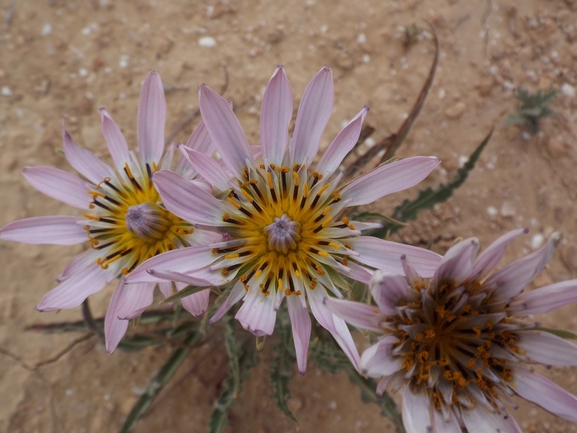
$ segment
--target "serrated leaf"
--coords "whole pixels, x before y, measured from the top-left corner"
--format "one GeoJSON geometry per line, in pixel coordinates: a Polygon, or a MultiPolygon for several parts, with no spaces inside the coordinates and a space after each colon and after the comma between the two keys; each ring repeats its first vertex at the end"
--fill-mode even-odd
{"type": "Polygon", "coordinates": [[[293,372],[293,368],[296,360],[288,351],[283,341],[281,341],[274,347],[273,351],[275,356],[271,366],[272,370],[270,378],[274,393],[274,398],[277,404],[277,406],[284,414],[288,418],[297,423],[296,419],[288,407],[288,401],[291,397],[291,395],[289,387],[293,372]]]}
{"type": "MultiPolygon", "coordinates": [[[[171,356],[155,376],[149,383],[144,393],[139,399],[133,407],[122,428],[121,433],[128,433],[133,431],[138,421],[155,399],[160,392],[168,383],[191,351],[189,347],[179,347],[173,351],[171,356]]],[[[197,332],[192,332],[181,342],[186,346],[193,346],[198,343],[202,336],[197,332]]]]}
{"type": "MultiPolygon", "coordinates": [[[[214,409],[211,415],[209,423],[209,429],[210,433],[221,433],[228,423],[228,414],[230,410],[234,405],[236,400],[234,393],[234,377],[228,376],[222,383],[222,390],[217,401],[215,403],[214,409]]],[[[249,370],[258,364],[259,360],[258,353],[255,349],[251,339],[246,339],[242,347],[242,354],[239,359],[239,382],[238,393],[241,389],[240,384],[245,380],[249,378],[249,370]]]]}
{"type": "MultiPolygon", "coordinates": [[[[410,221],[415,219],[420,211],[426,209],[431,209],[434,205],[444,202],[451,197],[455,189],[459,188],[463,184],[467,178],[469,173],[474,167],[482,152],[492,136],[493,130],[491,131],[471,155],[466,163],[458,170],[456,175],[446,184],[441,184],[437,189],[430,188],[420,191],[416,200],[406,200],[399,206],[395,210],[393,214],[394,219],[404,222],[410,221]]],[[[369,233],[374,236],[380,237],[398,230],[399,226],[390,224],[369,233]]]]}
{"type": "Polygon", "coordinates": [[[207,287],[198,287],[189,285],[183,289],[172,295],[166,298],[161,302],[164,304],[171,303],[179,300],[190,295],[197,293],[203,290],[207,289],[207,287]]]}
{"type": "Polygon", "coordinates": [[[232,381],[232,397],[236,399],[240,388],[240,377],[239,356],[234,326],[234,324],[228,315],[224,321],[225,331],[225,344],[229,358],[230,374],[232,381]]]}
{"type": "Polygon", "coordinates": [[[518,124],[528,124],[530,123],[528,119],[521,115],[517,114],[511,114],[506,120],[504,124],[504,126],[508,126],[518,124]]]}
{"type": "Polygon", "coordinates": [[[323,370],[332,374],[336,374],[347,368],[350,364],[350,361],[338,346],[331,338],[326,340],[319,340],[315,345],[311,347],[310,352],[311,359],[323,370]]]}
{"type": "Polygon", "coordinates": [[[547,332],[564,339],[577,339],[577,334],[575,334],[569,331],[563,330],[559,330],[550,328],[540,327],[536,327],[534,328],[530,328],[530,330],[537,330],[547,332]]]}

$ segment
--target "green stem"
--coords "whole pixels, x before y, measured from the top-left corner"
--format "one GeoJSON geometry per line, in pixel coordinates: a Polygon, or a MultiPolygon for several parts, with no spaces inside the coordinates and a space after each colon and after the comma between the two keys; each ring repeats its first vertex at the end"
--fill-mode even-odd
{"type": "MultiPolygon", "coordinates": [[[[181,347],[174,350],[171,356],[154,378],[149,384],[145,392],[137,402],[128,416],[120,433],[128,433],[132,432],[140,418],[150,406],[160,392],[165,387],[189,354],[192,349],[181,347]]],[[[183,344],[189,346],[194,346],[202,337],[201,333],[194,331],[183,340],[183,344]]]]}
{"type": "Polygon", "coordinates": [[[102,328],[98,327],[98,326],[91,312],[87,297],[82,304],[82,313],[84,321],[88,329],[97,335],[102,339],[103,337],[103,333],[102,328]]]}

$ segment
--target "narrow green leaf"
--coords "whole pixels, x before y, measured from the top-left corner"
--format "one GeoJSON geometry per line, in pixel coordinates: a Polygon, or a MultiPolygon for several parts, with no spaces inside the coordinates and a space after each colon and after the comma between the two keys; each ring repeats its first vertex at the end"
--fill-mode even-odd
{"type": "Polygon", "coordinates": [[[295,358],[291,356],[285,346],[284,342],[280,341],[274,348],[274,352],[275,356],[272,365],[272,370],[270,379],[274,392],[274,397],[278,408],[290,419],[295,422],[297,421],[288,406],[288,401],[291,397],[289,386],[293,371],[293,367],[295,363],[295,358]]]}
{"type": "MultiPolygon", "coordinates": [[[[222,390],[218,399],[215,404],[209,423],[209,429],[210,433],[221,433],[228,423],[228,414],[230,410],[234,405],[236,400],[234,393],[234,380],[232,376],[228,376],[222,383],[222,390]]],[[[240,385],[243,381],[249,378],[249,370],[258,364],[259,360],[258,353],[250,338],[247,338],[242,346],[242,354],[239,359],[239,393],[241,389],[240,385]]]]}
{"type": "Polygon", "coordinates": [[[240,376],[239,357],[237,346],[234,323],[228,315],[223,318],[223,323],[225,327],[225,344],[230,362],[230,376],[232,380],[232,393],[233,399],[237,397],[240,387],[240,376]]]}
{"type": "Polygon", "coordinates": [[[540,327],[536,327],[534,328],[530,328],[530,330],[537,330],[547,332],[564,339],[577,339],[577,334],[575,334],[569,331],[563,330],[559,330],[550,328],[540,327]]]}
{"type": "Polygon", "coordinates": [[[179,291],[173,295],[166,298],[161,302],[164,304],[171,303],[179,300],[185,297],[199,292],[203,290],[207,289],[207,287],[198,287],[190,285],[179,291]]]}
{"type": "MultiPolygon", "coordinates": [[[[158,395],[167,384],[177,371],[192,349],[188,348],[181,347],[174,350],[171,356],[156,375],[149,383],[145,392],[136,403],[125,421],[120,433],[128,433],[132,432],[141,417],[146,411],[158,395]]],[[[183,340],[183,344],[190,346],[194,346],[201,339],[202,335],[197,332],[192,332],[183,340]]]]}

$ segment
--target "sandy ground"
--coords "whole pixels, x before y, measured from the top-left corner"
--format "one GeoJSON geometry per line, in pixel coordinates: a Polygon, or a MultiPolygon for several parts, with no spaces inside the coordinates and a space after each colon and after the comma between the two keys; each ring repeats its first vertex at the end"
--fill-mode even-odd
{"type": "MultiPolygon", "coordinates": [[[[6,19],[0,31],[0,225],[25,217],[72,212],[69,208],[41,195],[28,185],[18,171],[24,165],[49,165],[72,170],[59,152],[61,118],[67,116],[67,127],[77,142],[106,157],[97,108],[106,105],[131,143],[135,143],[136,108],[141,84],[149,69],[159,70],[166,86],[169,117],[167,133],[197,107],[196,87],[203,82],[217,89],[224,83],[223,66],[230,74],[226,97],[235,100],[235,110],[251,142],[257,143],[261,92],[277,64],[284,64],[298,99],[309,79],[325,64],[333,68],[336,88],[335,109],[324,138],[323,147],[364,104],[371,108],[366,122],[376,128],[376,141],[397,130],[417,95],[432,60],[433,44],[427,32],[407,49],[403,44],[404,26],[415,24],[424,28],[428,19],[438,28],[441,51],[438,71],[429,97],[399,156],[438,155],[444,162],[422,185],[434,186],[449,179],[494,124],[496,132],[469,181],[446,204],[426,213],[395,237],[414,244],[432,243],[434,250],[443,253],[457,236],[477,236],[484,246],[512,228],[529,227],[532,233],[513,245],[507,255],[508,261],[532,251],[555,229],[566,235],[549,268],[536,279],[537,286],[577,276],[577,235],[573,214],[577,183],[574,169],[577,158],[575,119],[577,115],[577,1],[525,0],[517,11],[513,1],[415,0],[393,2],[373,0],[326,2],[319,0],[262,1],[58,0],[26,1],[2,0],[0,16],[6,19]],[[514,88],[562,89],[552,105],[559,115],[543,122],[539,137],[524,136],[516,127],[503,128],[505,117],[515,110],[514,88]]],[[[33,323],[81,319],[80,310],[39,315],[34,308],[67,261],[82,248],[31,246],[0,242],[0,430],[11,432],[116,432],[143,389],[171,351],[168,347],[150,348],[138,354],[117,352],[110,357],[94,339],[76,341],[82,334],[40,335],[23,330],[33,323]]],[[[266,345],[262,364],[253,372],[231,415],[230,432],[392,432],[389,421],[380,417],[377,406],[361,403],[358,390],[343,376],[332,377],[312,365],[304,376],[296,375],[291,386],[297,425],[286,419],[276,407],[268,383],[271,348],[266,345]]],[[[217,393],[216,384],[227,372],[226,354],[219,342],[204,346],[188,358],[172,385],[165,390],[135,431],[204,432],[217,393]]],[[[526,432],[569,432],[577,429],[525,403],[516,414],[526,432]]],[[[574,305],[541,320],[546,325],[577,331],[574,305]]],[[[546,373],[572,393],[577,393],[576,368],[554,368],[546,373]]],[[[386,212],[416,190],[384,199],[372,208],[386,212]]],[[[110,288],[92,299],[96,315],[103,315],[111,292],[110,288]]],[[[185,141],[195,122],[178,132],[174,140],[185,141]]]]}

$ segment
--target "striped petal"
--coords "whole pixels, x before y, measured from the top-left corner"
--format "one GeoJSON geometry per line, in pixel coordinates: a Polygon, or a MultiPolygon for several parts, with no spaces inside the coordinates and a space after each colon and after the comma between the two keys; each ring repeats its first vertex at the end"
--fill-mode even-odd
{"type": "Polygon", "coordinates": [[[191,314],[195,317],[200,316],[206,312],[208,308],[210,289],[206,289],[188,296],[181,299],[182,306],[191,314]]]}
{"type": "Polygon", "coordinates": [[[195,170],[212,185],[223,191],[231,189],[228,183],[229,177],[216,161],[210,157],[185,146],[179,146],[179,149],[195,170]]]}
{"type": "Polygon", "coordinates": [[[203,122],[201,121],[191,135],[185,145],[185,146],[189,148],[197,151],[204,154],[209,155],[214,149],[214,145],[210,136],[203,122]]]}
{"type": "Polygon", "coordinates": [[[106,351],[111,354],[115,350],[125,334],[129,324],[129,320],[119,320],[117,311],[123,299],[125,291],[124,290],[124,279],[121,279],[114,291],[108,307],[104,322],[105,342],[106,351]]]}
{"type": "Polygon", "coordinates": [[[555,232],[549,239],[546,245],[539,250],[517,261],[512,263],[496,272],[485,281],[484,286],[488,288],[495,287],[496,289],[492,296],[495,301],[503,300],[512,298],[518,295],[544,268],[551,258],[555,250],[561,239],[561,235],[555,232]]]}
{"type": "Polygon", "coordinates": [[[360,365],[362,374],[374,378],[378,378],[391,375],[402,369],[402,361],[393,357],[392,354],[392,349],[399,343],[398,339],[392,336],[387,336],[379,340],[362,354],[360,365]]]}
{"type": "Polygon", "coordinates": [[[324,302],[328,309],[351,325],[361,329],[377,332],[382,332],[382,328],[378,325],[384,319],[384,314],[381,313],[378,308],[370,305],[327,297],[324,302]]]}
{"type": "Polygon", "coordinates": [[[432,277],[443,257],[431,251],[416,247],[383,240],[374,237],[364,236],[357,238],[347,239],[347,242],[351,244],[353,250],[360,254],[353,259],[366,265],[398,274],[403,274],[403,267],[401,261],[401,256],[406,256],[407,258],[420,275],[424,277],[432,277]]]}
{"type": "Polygon", "coordinates": [[[260,122],[260,133],[263,158],[266,164],[282,165],[283,159],[288,141],[288,129],[293,110],[293,97],[291,87],[283,67],[279,66],[275,71],[268,84],[264,93],[263,97],[260,122]]]}
{"type": "Polygon", "coordinates": [[[311,311],[318,322],[322,326],[330,332],[335,340],[356,369],[359,369],[360,358],[350,332],[344,320],[332,313],[324,303],[325,298],[327,298],[326,292],[320,285],[313,290],[307,288],[307,294],[311,311]]]}
{"type": "Polygon", "coordinates": [[[86,220],[82,217],[68,216],[44,216],[25,219],[10,223],[0,229],[0,239],[31,244],[73,245],[87,241],[89,239],[82,223],[86,220]]]}
{"type": "Polygon", "coordinates": [[[276,311],[274,307],[276,295],[276,291],[271,291],[268,296],[264,295],[257,289],[251,291],[245,296],[243,304],[238,311],[235,317],[245,329],[251,332],[257,336],[272,335],[274,329],[276,318],[276,311]]]}
{"type": "Polygon", "coordinates": [[[292,332],[295,348],[298,369],[301,374],[305,373],[307,365],[307,361],[309,342],[312,328],[311,321],[308,309],[302,305],[301,300],[295,295],[291,295],[287,297],[288,312],[291,322],[292,332]]]}
{"type": "Polygon", "coordinates": [[[403,423],[407,433],[428,433],[432,432],[431,421],[431,403],[425,391],[419,391],[413,393],[410,386],[406,386],[403,394],[402,405],[402,415],[403,423]]]}
{"type": "Polygon", "coordinates": [[[523,354],[529,357],[532,361],[546,365],[551,365],[572,366],[577,365],[577,345],[570,342],[545,331],[528,330],[530,331],[518,331],[520,339],[515,345],[521,349],[523,354]]]}
{"type": "Polygon", "coordinates": [[[514,376],[514,382],[512,385],[512,389],[523,398],[536,404],[555,415],[572,422],[577,422],[577,397],[571,394],[549,380],[537,374],[521,369],[515,369],[513,374],[514,376]]]}
{"type": "Polygon", "coordinates": [[[194,223],[217,227],[226,225],[222,219],[224,212],[221,204],[213,195],[197,186],[190,181],[175,173],[167,170],[163,170],[154,174],[153,181],[161,197],[163,204],[168,210],[181,218],[194,223]]]}
{"type": "Polygon", "coordinates": [[[113,178],[115,174],[111,167],[104,163],[91,152],[76,145],[69,134],[64,128],[64,125],[62,129],[63,135],[63,147],[66,159],[75,170],[91,182],[96,185],[103,181],[107,177],[113,178]]]}
{"type": "Polygon", "coordinates": [[[305,160],[312,161],[317,154],[322,134],[332,113],[334,101],[334,88],[331,68],[325,66],[313,78],[306,88],[299,106],[294,133],[289,146],[292,165],[297,164],[302,164],[305,160]]]}
{"type": "Polygon", "coordinates": [[[429,174],[441,161],[435,157],[423,157],[419,156],[401,160],[383,165],[354,181],[341,190],[341,195],[343,199],[351,199],[348,207],[369,204],[389,194],[406,189],[415,185],[425,179],[429,174]]]}
{"type": "Polygon", "coordinates": [[[151,305],[153,301],[153,294],[156,283],[142,283],[140,284],[126,284],[123,290],[125,292],[121,301],[117,309],[117,314],[119,319],[132,319],[141,315],[147,307],[151,305]]]}
{"type": "Polygon", "coordinates": [[[517,314],[527,315],[532,314],[542,314],[547,313],[563,306],[569,303],[577,301],[577,280],[570,280],[557,283],[528,292],[523,293],[515,298],[515,300],[511,303],[509,308],[517,314]]]}
{"type": "Polygon", "coordinates": [[[62,309],[70,309],[78,306],[89,296],[102,290],[108,283],[111,280],[110,273],[105,271],[96,263],[92,263],[80,272],[76,273],[46,294],[37,306],[37,310],[43,312],[56,311],[62,309]]]}
{"type": "Polygon", "coordinates": [[[110,154],[117,168],[118,172],[123,173],[125,165],[130,163],[130,154],[126,140],[120,129],[109,114],[104,108],[100,108],[102,127],[102,133],[107,143],[110,154]]]}
{"type": "Polygon", "coordinates": [[[369,284],[369,288],[372,296],[381,311],[387,315],[394,315],[398,314],[396,307],[399,301],[408,301],[419,297],[418,291],[413,290],[408,283],[406,277],[385,271],[377,270],[374,274],[369,284]]]}
{"type": "Polygon", "coordinates": [[[199,246],[177,249],[152,257],[141,264],[132,272],[126,278],[127,283],[150,283],[163,281],[155,277],[146,272],[150,269],[164,269],[182,273],[205,267],[213,263],[217,259],[205,245],[199,245],[199,246]]]}
{"type": "Polygon", "coordinates": [[[494,433],[498,432],[509,433],[523,433],[512,416],[506,411],[503,413],[491,413],[479,405],[473,409],[462,409],[461,411],[462,417],[469,433],[494,433]]]}
{"type": "Polygon", "coordinates": [[[469,278],[472,274],[473,266],[479,247],[479,241],[475,238],[471,238],[460,242],[450,248],[445,255],[438,269],[435,273],[435,284],[437,285],[445,279],[451,280],[457,285],[469,278]]]}
{"type": "Polygon", "coordinates": [[[508,245],[520,235],[528,233],[528,229],[523,228],[521,229],[514,230],[502,236],[491,244],[488,248],[479,255],[474,264],[472,274],[477,276],[479,280],[489,274],[497,265],[501,260],[508,245]]]}
{"type": "Polygon", "coordinates": [[[152,71],[147,76],[143,84],[139,101],[137,123],[137,135],[139,146],[139,152],[141,160],[143,164],[159,163],[162,157],[164,150],[164,133],[166,117],[166,104],[163,86],[159,73],[156,71],[152,71]]]}
{"type": "Polygon", "coordinates": [[[247,162],[252,165],[253,159],[250,148],[240,124],[227,101],[215,92],[203,84],[199,89],[199,105],[203,121],[210,136],[223,161],[226,165],[238,178],[242,178],[242,174],[247,162]]]}
{"type": "Polygon", "coordinates": [[[39,191],[53,198],[71,206],[82,209],[89,209],[89,204],[93,201],[92,196],[87,193],[91,188],[90,184],[82,180],[78,177],[74,175],[59,169],[50,167],[24,167],[22,173],[30,184],[39,191]]]}
{"type": "Polygon", "coordinates": [[[317,172],[324,175],[328,173],[334,173],[344,159],[352,149],[358,140],[360,135],[363,123],[369,109],[365,106],[339,133],[330,145],[323,155],[316,168],[317,172]]]}
{"type": "Polygon", "coordinates": [[[212,324],[219,320],[227,313],[230,309],[235,304],[239,301],[246,295],[246,291],[244,285],[241,281],[237,281],[230,293],[225,300],[220,306],[213,316],[209,319],[209,323],[212,324]]]}

